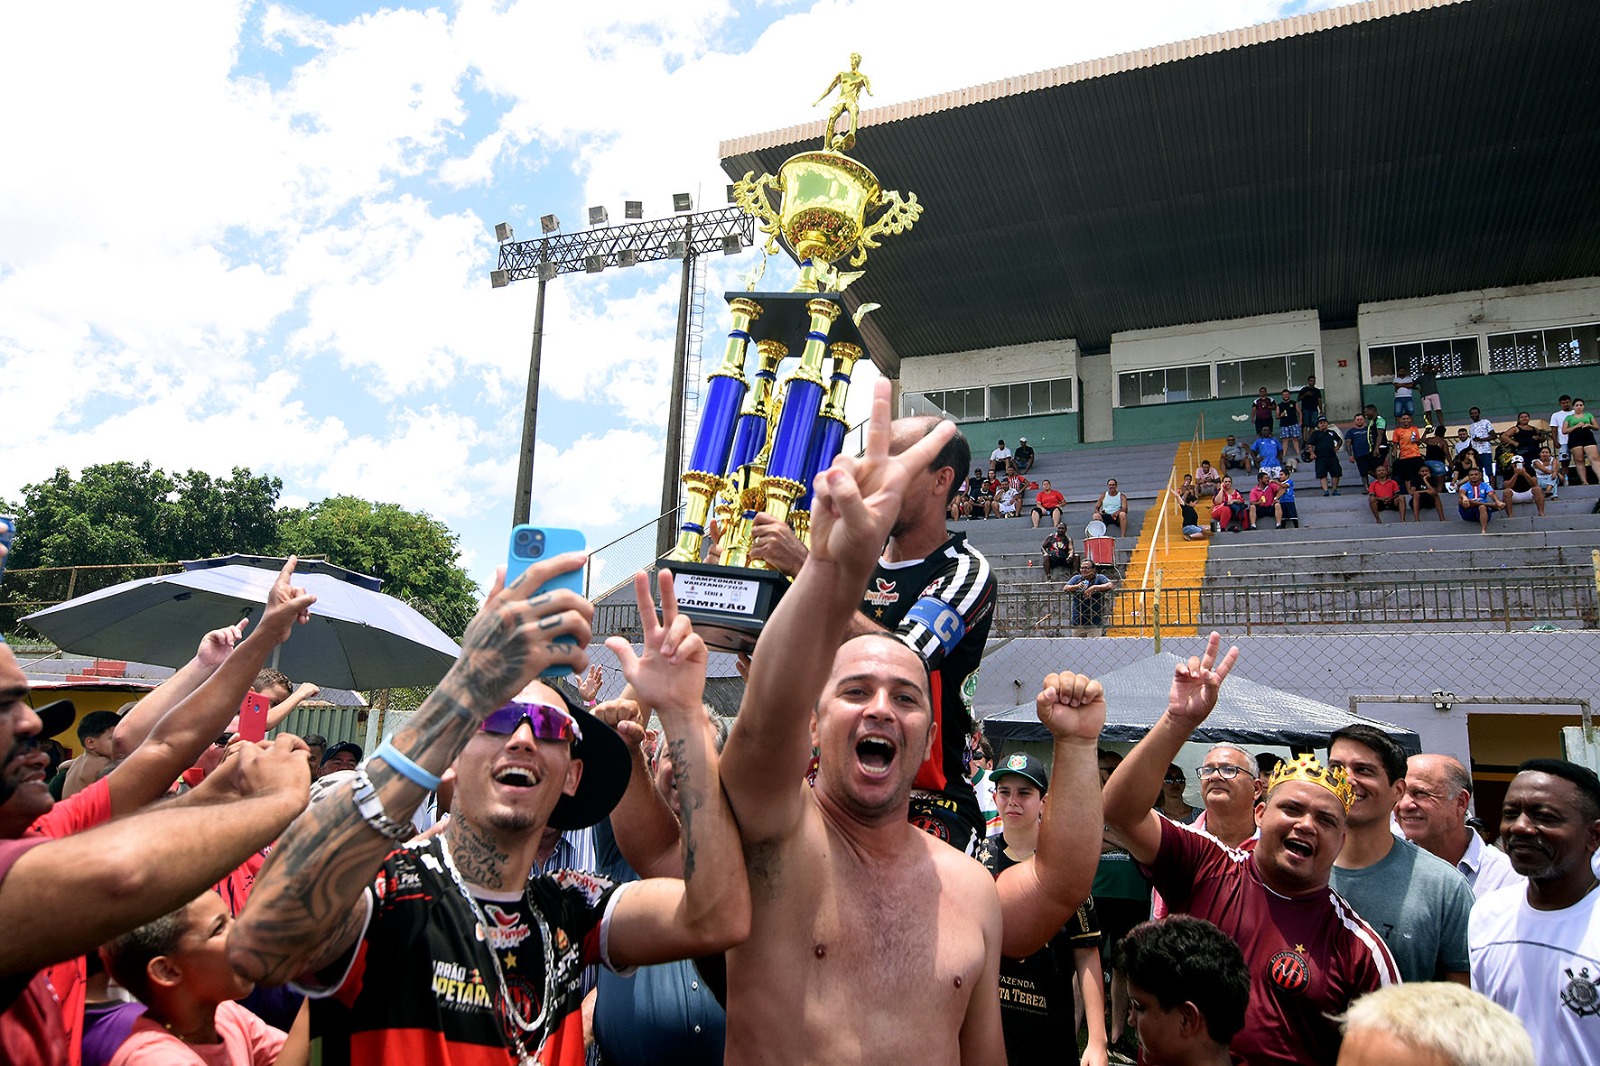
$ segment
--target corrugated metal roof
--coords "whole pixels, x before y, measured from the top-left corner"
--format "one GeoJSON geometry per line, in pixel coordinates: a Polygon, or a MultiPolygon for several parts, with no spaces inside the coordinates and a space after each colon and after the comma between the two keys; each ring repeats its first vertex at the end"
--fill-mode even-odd
{"type": "MultiPolygon", "coordinates": [[[[868,112],[855,153],[891,188],[915,191],[927,210],[913,231],[885,242],[849,295],[885,305],[868,320],[888,339],[873,352],[893,372],[900,357],[1072,337],[1092,352],[1118,331],[1317,307],[1325,322],[1352,321],[1360,302],[1600,274],[1600,4],[1592,0],[1377,0],[868,112]]],[[[723,167],[732,176],[775,171],[789,155],[817,144],[821,123],[727,143],[723,167]]]]}

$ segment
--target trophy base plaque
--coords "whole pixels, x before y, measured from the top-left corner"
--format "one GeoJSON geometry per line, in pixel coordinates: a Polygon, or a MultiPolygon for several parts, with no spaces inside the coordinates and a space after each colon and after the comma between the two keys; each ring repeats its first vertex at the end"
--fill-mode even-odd
{"type": "Polygon", "coordinates": [[[710,648],[731,652],[749,652],[754,649],[757,638],[789,584],[789,580],[777,571],[686,562],[663,564],[673,572],[675,594],[680,612],[689,616],[697,632],[710,648]]]}

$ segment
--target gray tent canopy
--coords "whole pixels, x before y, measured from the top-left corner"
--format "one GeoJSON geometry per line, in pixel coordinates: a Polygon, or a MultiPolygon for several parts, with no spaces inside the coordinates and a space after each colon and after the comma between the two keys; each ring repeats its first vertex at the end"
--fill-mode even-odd
{"type": "MultiPolygon", "coordinates": [[[[1352,714],[1345,710],[1246,679],[1235,670],[1222,687],[1216,708],[1191,739],[1198,742],[1284,745],[1295,748],[1325,748],[1333,731],[1356,722],[1372,725],[1393,737],[1409,755],[1422,751],[1419,738],[1413,730],[1387,722],[1352,714]]],[[[1161,653],[1106,674],[1100,680],[1106,692],[1108,715],[1101,739],[1110,742],[1137,742],[1151,729],[1165,710],[1175,668],[1182,659],[1170,653],[1161,653]]],[[[1028,702],[983,718],[983,731],[991,740],[1050,741],[1049,731],[1038,721],[1034,703],[1028,702]]]]}

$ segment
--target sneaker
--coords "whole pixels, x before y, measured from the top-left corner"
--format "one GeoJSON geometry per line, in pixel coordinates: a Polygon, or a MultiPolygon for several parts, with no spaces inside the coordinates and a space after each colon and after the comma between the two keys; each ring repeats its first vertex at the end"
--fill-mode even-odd
{"type": "Polygon", "coordinates": [[[1330,490],[1325,489],[1321,492],[1324,497],[1328,497],[1330,494],[1330,490]]]}
{"type": "Polygon", "coordinates": [[[1339,496],[1341,492],[1337,489],[1333,489],[1331,495],[1334,496],[1339,496]]]}

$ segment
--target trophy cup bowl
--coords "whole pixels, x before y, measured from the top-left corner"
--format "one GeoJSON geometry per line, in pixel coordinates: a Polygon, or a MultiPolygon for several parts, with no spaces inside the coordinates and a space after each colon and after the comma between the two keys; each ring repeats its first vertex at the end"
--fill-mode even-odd
{"type": "Polygon", "coordinates": [[[866,215],[880,200],[881,184],[873,172],[849,156],[827,150],[800,153],[787,160],[779,170],[778,181],[782,195],[779,222],[784,238],[802,260],[813,259],[830,263],[846,254],[862,237],[866,215]]]}

